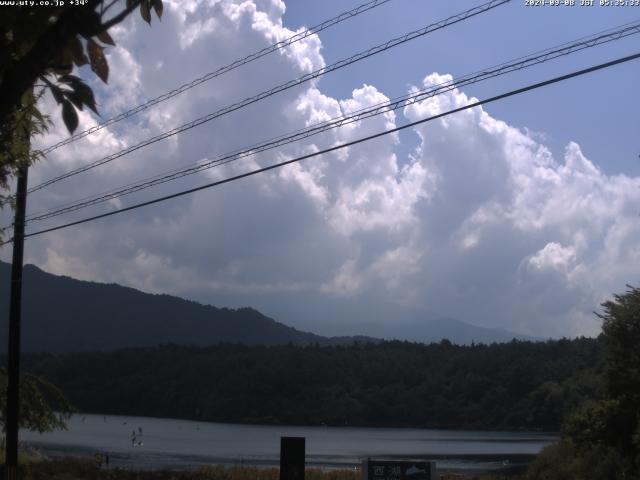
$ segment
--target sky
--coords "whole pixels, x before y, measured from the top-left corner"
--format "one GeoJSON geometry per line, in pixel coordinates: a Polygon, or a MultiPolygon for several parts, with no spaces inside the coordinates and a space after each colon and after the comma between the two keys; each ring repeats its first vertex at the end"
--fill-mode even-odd
{"type": "MultiPolygon", "coordinates": [[[[598,335],[601,322],[594,314],[601,302],[639,282],[640,246],[640,147],[637,134],[640,63],[636,61],[460,113],[272,171],[148,207],[27,239],[24,260],[49,272],[92,281],[121,283],[147,292],[172,294],[221,307],[251,306],[287,325],[325,335],[366,334],[376,325],[388,328],[443,317],[540,337],[598,335]]],[[[28,212],[33,213],[220,155],[423,88],[639,19],[640,8],[630,7],[526,6],[524,0],[517,0],[291,89],[29,195],[28,212]]],[[[105,86],[85,67],[77,72],[93,86],[102,118],[110,117],[364,2],[356,1],[205,0],[188,2],[165,0],[164,16],[149,27],[136,14],[110,31],[117,45],[106,49],[111,73],[105,86]]],[[[470,1],[393,0],[375,9],[194,88],[129,119],[55,151],[29,171],[31,186],[393,38],[479,5],[470,1]]],[[[519,87],[637,52],[638,35],[508,75],[468,86],[307,139],[81,211],[29,225],[27,231],[53,226],[210,182],[377,133],[519,87]]],[[[41,105],[56,123],[35,145],[43,148],[67,137],[54,101],[46,96],[41,105]]],[[[95,125],[100,119],[82,111],[80,129],[95,125]]],[[[12,252],[5,245],[0,257],[7,262],[12,252]]]]}

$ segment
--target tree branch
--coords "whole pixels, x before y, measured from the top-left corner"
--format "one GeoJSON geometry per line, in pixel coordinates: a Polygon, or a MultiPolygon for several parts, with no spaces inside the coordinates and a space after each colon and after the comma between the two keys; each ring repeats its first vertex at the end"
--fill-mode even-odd
{"type": "MultiPolygon", "coordinates": [[[[102,31],[108,30],[108,29],[124,20],[128,15],[140,5],[142,0],[134,0],[131,5],[123,10],[121,13],[110,19],[106,22],[102,24],[103,29],[102,31]]],[[[97,32],[93,35],[95,35],[102,32],[97,32]]]]}
{"type": "Polygon", "coordinates": [[[126,8],[106,22],[87,31],[92,26],[83,20],[88,15],[94,13],[103,0],[93,0],[87,5],[91,10],[87,13],[87,9],[68,8],[60,14],[56,22],[47,29],[28,53],[11,67],[6,70],[0,84],[0,97],[8,101],[0,103],[0,125],[5,125],[12,112],[19,107],[19,103],[22,93],[32,86],[48,67],[51,60],[55,55],[55,47],[63,45],[82,31],[85,36],[95,36],[121,22],[134,10],[141,4],[141,0],[135,0],[126,8]]]}
{"type": "Polygon", "coordinates": [[[104,15],[110,8],[116,4],[119,0],[111,0],[113,1],[106,6],[105,7],[103,2],[103,7],[101,11],[101,15],[104,15]]]}

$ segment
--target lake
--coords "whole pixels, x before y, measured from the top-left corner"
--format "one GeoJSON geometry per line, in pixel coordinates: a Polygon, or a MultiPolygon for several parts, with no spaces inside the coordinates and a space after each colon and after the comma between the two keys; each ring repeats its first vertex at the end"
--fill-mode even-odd
{"type": "Polygon", "coordinates": [[[435,459],[439,469],[487,471],[526,464],[545,446],[558,439],[555,434],[391,428],[267,426],[226,424],[143,417],[88,415],[77,414],[68,421],[68,430],[41,434],[25,431],[20,431],[20,441],[34,446],[49,456],[74,456],[93,457],[96,453],[109,454],[110,466],[145,469],[169,468],[188,469],[208,464],[278,466],[280,436],[302,436],[306,438],[307,466],[325,468],[351,468],[359,466],[362,459],[368,457],[402,457],[435,459]]]}

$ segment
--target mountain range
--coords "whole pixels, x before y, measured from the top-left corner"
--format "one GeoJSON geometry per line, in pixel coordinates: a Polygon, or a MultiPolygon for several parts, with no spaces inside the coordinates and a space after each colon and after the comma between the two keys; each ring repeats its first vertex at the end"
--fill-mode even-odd
{"type": "MultiPolygon", "coordinates": [[[[202,346],[225,342],[252,345],[279,345],[291,343],[298,345],[343,345],[355,342],[376,342],[382,338],[429,342],[446,338],[455,343],[485,343],[509,341],[514,338],[532,339],[503,330],[482,328],[453,319],[431,319],[394,327],[393,332],[382,326],[367,326],[366,331],[372,336],[352,336],[328,337],[302,331],[280,323],[252,308],[219,308],[164,294],[151,294],[116,284],[106,284],[77,280],[69,277],[50,274],[32,265],[25,265],[23,273],[23,293],[21,339],[22,350],[26,352],[44,351],[54,353],[77,351],[106,351],[129,347],[145,347],[169,343],[202,346]]],[[[7,344],[10,265],[0,261],[0,352],[6,352],[7,344]]]]}

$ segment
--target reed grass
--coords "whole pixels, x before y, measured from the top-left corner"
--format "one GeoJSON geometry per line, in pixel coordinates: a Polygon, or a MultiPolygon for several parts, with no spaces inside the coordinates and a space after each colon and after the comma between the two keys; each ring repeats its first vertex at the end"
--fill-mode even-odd
{"type": "MultiPolygon", "coordinates": [[[[275,468],[239,467],[205,466],[192,471],[182,471],[164,470],[144,471],[114,468],[99,467],[92,462],[85,459],[65,458],[49,460],[28,461],[20,464],[20,480],[27,480],[279,480],[279,469],[275,468]]],[[[361,471],[350,469],[323,470],[310,468],[305,470],[305,480],[361,480],[361,471]]],[[[512,480],[517,480],[517,477],[500,475],[467,475],[451,473],[444,473],[440,475],[440,480],[501,480],[505,478],[512,480]]]]}

